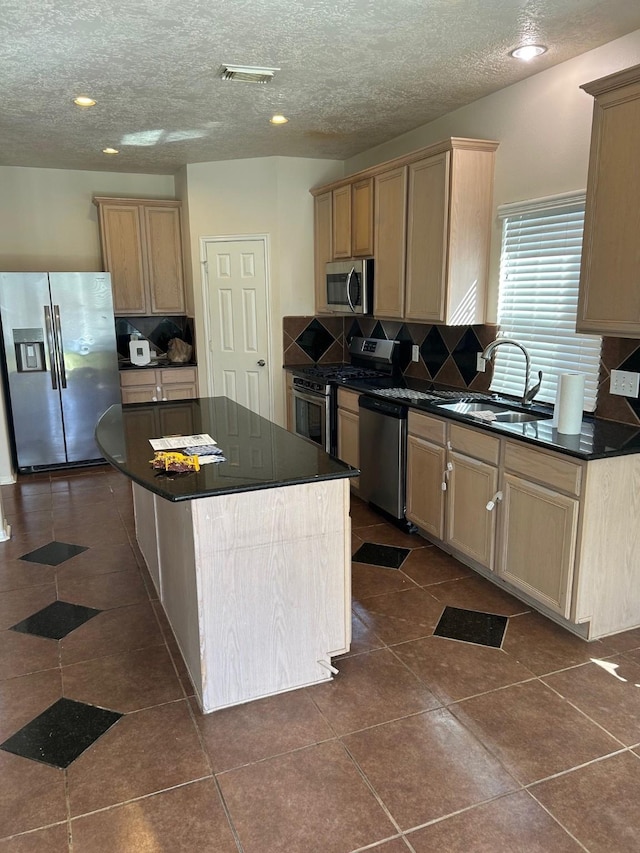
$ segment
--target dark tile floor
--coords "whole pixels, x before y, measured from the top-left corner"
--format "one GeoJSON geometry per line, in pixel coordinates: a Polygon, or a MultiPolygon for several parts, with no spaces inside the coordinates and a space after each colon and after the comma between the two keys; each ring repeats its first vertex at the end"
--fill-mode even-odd
{"type": "Polygon", "coordinates": [[[577,851],[638,851],[640,833],[640,629],[589,645],[543,618],[418,537],[404,535],[355,499],[352,506],[353,552],[368,563],[353,562],[353,640],[351,653],[335,661],[341,673],[331,682],[203,716],[197,709],[185,670],[134,543],[132,509],[127,481],[106,467],[72,473],[26,477],[1,491],[14,536],[0,546],[0,853],[351,853],[365,849],[382,853],[577,851]]]}

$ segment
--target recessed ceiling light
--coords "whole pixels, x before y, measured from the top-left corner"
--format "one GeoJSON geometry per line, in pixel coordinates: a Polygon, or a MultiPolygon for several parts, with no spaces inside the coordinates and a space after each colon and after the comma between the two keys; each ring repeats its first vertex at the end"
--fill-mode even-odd
{"type": "Polygon", "coordinates": [[[87,96],[78,96],[73,101],[75,105],[86,108],[94,106],[97,102],[95,100],[87,96]]]}
{"type": "Polygon", "coordinates": [[[288,122],[288,120],[285,116],[280,114],[275,114],[270,119],[270,123],[275,125],[279,125],[284,124],[288,122]]]}
{"type": "Polygon", "coordinates": [[[524,45],[511,51],[510,56],[517,59],[528,61],[547,52],[548,48],[543,45],[524,45]]]}
{"type": "Polygon", "coordinates": [[[109,155],[115,155],[119,154],[119,151],[114,148],[108,147],[104,149],[102,153],[109,155]]]}

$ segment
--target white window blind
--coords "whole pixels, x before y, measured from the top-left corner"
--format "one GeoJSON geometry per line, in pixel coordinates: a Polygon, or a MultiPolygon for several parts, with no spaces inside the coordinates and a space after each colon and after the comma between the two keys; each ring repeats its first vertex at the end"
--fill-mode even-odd
{"type": "MultiPolygon", "coordinates": [[[[498,211],[503,221],[498,313],[499,336],[515,339],[526,347],[531,357],[530,386],[537,381],[538,370],[543,371],[543,382],[537,400],[555,403],[558,376],[566,371],[585,374],[585,411],[595,410],[601,347],[601,337],[577,334],[575,328],[584,217],[585,195],[581,193],[500,206],[498,211]]],[[[494,372],[490,390],[521,397],[524,387],[525,359],[517,347],[501,346],[494,353],[494,372]]]]}

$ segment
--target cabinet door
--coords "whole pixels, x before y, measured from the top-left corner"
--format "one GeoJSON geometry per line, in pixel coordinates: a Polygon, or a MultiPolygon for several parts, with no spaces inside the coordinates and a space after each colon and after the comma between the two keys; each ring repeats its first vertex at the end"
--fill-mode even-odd
{"type": "Polygon", "coordinates": [[[351,185],[352,214],[351,219],[351,252],[353,257],[362,257],[373,256],[374,252],[373,237],[373,178],[368,178],[356,182],[351,185]]]}
{"type": "Polygon", "coordinates": [[[445,493],[442,488],[446,463],[446,449],[409,434],[408,439],[407,464],[407,517],[422,529],[439,539],[443,539],[444,527],[444,513],[445,493]]]}
{"type": "Polygon", "coordinates": [[[142,209],[144,217],[145,245],[149,286],[151,314],[185,314],[185,305],[180,220],[180,211],[178,207],[173,207],[145,205],[142,209]]]}
{"type": "Polygon", "coordinates": [[[528,594],[541,603],[565,617],[569,617],[579,505],[577,500],[506,473],[503,483],[501,538],[498,572],[502,578],[528,594]]]}
{"type": "Polygon", "coordinates": [[[138,206],[111,204],[99,204],[99,212],[101,239],[104,269],[111,273],[115,314],[138,314],[143,315],[147,313],[146,271],[143,247],[142,225],[138,206]]]}
{"type": "Polygon", "coordinates": [[[374,184],[374,240],[376,264],[374,290],[374,315],[381,317],[402,318],[404,314],[405,244],[406,226],[406,201],[407,167],[400,167],[376,176],[374,184]]]}
{"type": "Polygon", "coordinates": [[[634,338],[640,337],[640,243],[637,238],[640,231],[640,171],[637,167],[640,138],[640,81],[629,86],[618,88],[597,98],[594,113],[587,193],[577,326],[578,331],[634,338]]]}
{"type": "Polygon", "coordinates": [[[151,402],[160,399],[159,377],[154,369],[146,368],[148,369],[120,371],[120,380],[122,399],[122,403],[138,403],[151,402]]]}
{"type": "Polygon", "coordinates": [[[448,235],[449,175],[449,151],[409,165],[408,187],[407,244],[406,299],[405,315],[407,319],[435,322],[445,322],[446,247],[448,235]]]}
{"type": "Polygon", "coordinates": [[[328,313],[326,298],[326,264],[333,259],[332,248],[332,192],[327,192],[314,198],[314,273],[315,295],[315,307],[316,313],[328,313]]]}
{"type": "Polygon", "coordinates": [[[333,191],[332,198],[333,257],[338,259],[351,257],[351,186],[347,185],[333,191]]]}
{"type": "Polygon", "coordinates": [[[133,403],[137,403],[154,402],[160,399],[160,393],[155,385],[144,385],[140,386],[130,386],[121,389],[122,404],[133,403]]]}
{"type": "Polygon", "coordinates": [[[162,400],[170,400],[193,399],[197,398],[197,389],[195,383],[184,383],[180,384],[176,383],[172,383],[171,385],[162,385],[162,400]]]}
{"type": "MultiPolygon", "coordinates": [[[[355,468],[359,468],[359,415],[347,410],[339,408],[337,414],[337,454],[338,458],[355,468]]],[[[359,483],[359,478],[351,480],[352,487],[358,488],[359,483]]]]}
{"type": "Polygon", "coordinates": [[[487,511],[487,504],[497,492],[498,473],[496,467],[460,454],[452,452],[448,458],[452,465],[448,483],[446,541],[453,547],[487,568],[493,569],[495,533],[495,511],[487,511]]]}

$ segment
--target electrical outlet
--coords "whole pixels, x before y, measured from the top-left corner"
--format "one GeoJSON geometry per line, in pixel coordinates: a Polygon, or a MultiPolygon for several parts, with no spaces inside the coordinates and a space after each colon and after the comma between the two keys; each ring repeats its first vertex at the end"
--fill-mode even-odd
{"type": "Polygon", "coordinates": [[[640,373],[629,371],[611,370],[610,391],[611,394],[637,398],[639,393],[640,377],[640,373]]]}
{"type": "Polygon", "coordinates": [[[420,357],[420,354],[419,345],[412,345],[412,361],[414,362],[418,362],[420,357]]]}
{"type": "Polygon", "coordinates": [[[476,370],[479,372],[486,372],[486,359],[482,358],[482,354],[478,352],[477,357],[476,370]]]}

